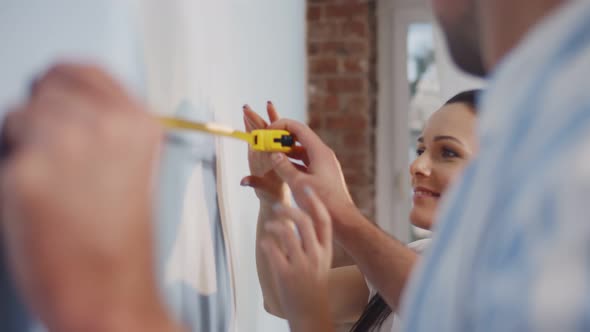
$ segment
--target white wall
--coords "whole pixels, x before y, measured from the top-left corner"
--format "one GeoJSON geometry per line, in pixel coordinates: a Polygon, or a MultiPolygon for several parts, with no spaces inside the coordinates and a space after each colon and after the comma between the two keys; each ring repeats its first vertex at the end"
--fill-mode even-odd
{"type": "MultiPolygon", "coordinates": [[[[301,0],[278,1],[274,0],[234,0],[229,8],[230,22],[232,63],[228,63],[233,80],[232,86],[227,92],[225,102],[230,106],[217,116],[222,122],[240,129],[243,126],[241,108],[244,103],[248,103],[260,113],[264,115],[266,100],[272,100],[282,116],[305,121],[306,108],[305,1],[301,0]]],[[[246,161],[246,150],[243,143],[228,140],[224,142],[224,160],[226,184],[225,190],[230,204],[230,217],[232,221],[236,248],[238,300],[238,331],[264,331],[273,332],[288,331],[287,325],[282,321],[271,316],[262,309],[262,299],[255,269],[254,243],[257,211],[258,203],[252,190],[239,187],[239,182],[242,177],[249,174],[246,161]]]]}
{"type": "MultiPolygon", "coordinates": [[[[147,55],[157,57],[153,60],[159,74],[154,86],[148,87],[148,95],[165,93],[156,105],[159,112],[170,113],[182,99],[187,99],[194,104],[203,105],[213,111],[217,122],[235,128],[243,128],[242,106],[247,103],[264,116],[266,101],[271,99],[283,116],[305,121],[306,96],[305,91],[306,54],[305,49],[305,4],[304,0],[278,1],[269,0],[187,1],[177,1],[164,3],[158,0],[143,0],[149,13],[148,38],[156,36],[155,47],[150,48],[147,55]],[[166,28],[173,31],[162,32],[166,28]]],[[[264,309],[256,272],[255,257],[255,237],[258,203],[252,189],[239,187],[240,179],[249,174],[247,159],[247,144],[229,139],[221,139],[221,189],[232,245],[236,281],[237,313],[237,331],[287,331],[286,323],[267,314],[264,309]]]]}
{"type": "MultiPolygon", "coordinates": [[[[305,89],[305,0],[278,1],[274,0],[202,0],[157,2],[165,7],[164,12],[182,9],[182,19],[171,22],[185,34],[180,37],[195,43],[190,48],[191,72],[190,95],[214,108],[218,122],[242,129],[242,104],[247,103],[263,114],[266,101],[272,100],[283,116],[305,121],[306,94],[305,89]]],[[[126,83],[131,90],[141,95],[143,90],[141,51],[142,37],[138,24],[138,4],[146,4],[147,0],[111,0],[102,2],[74,0],[58,0],[50,2],[38,0],[18,0],[0,6],[0,39],[4,48],[0,53],[0,70],[4,76],[0,80],[0,108],[13,103],[25,94],[27,85],[33,75],[55,61],[64,59],[93,61],[103,65],[126,83]]],[[[229,218],[232,224],[231,236],[234,243],[237,281],[237,331],[270,331],[274,332],[287,331],[287,324],[265,313],[256,274],[254,248],[257,207],[256,197],[252,191],[239,186],[240,177],[248,175],[246,145],[240,142],[223,140],[222,173],[229,218]]],[[[163,47],[162,55],[169,50],[163,47]]],[[[163,113],[170,111],[162,108],[163,113]]]]}

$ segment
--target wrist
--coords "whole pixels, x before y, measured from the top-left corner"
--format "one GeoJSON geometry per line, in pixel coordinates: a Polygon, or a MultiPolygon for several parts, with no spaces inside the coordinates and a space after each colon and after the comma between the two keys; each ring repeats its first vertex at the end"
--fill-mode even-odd
{"type": "Polygon", "coordinates": [[[290,320],[289,323],[290,330],[293,332],[329,332],[334,330],[333,323],[329,317],[330,316],[322,316],[315,314],[305,318],[301,320],[294,321],[290,320]]]}
{"type": "Polygon", "coordinates": [[[294,332],[304,331],[307,332],[328,332],[333,331],[333,320],[328,309],[330,305],[327,294],[325,294],[317,299],[314,304],[316,309],[312,310],[308,310],[307,314],[289,318],[289,322],[290,330],[294,332]]]}
{"type": "Polygon", "coordinates": [[[273,208],[276,204],[280,204],[284,205],[289,206],[291,205],[291,201],[289,197],[282,197],[272,200],[260,200],[259,210],[260,212],[268,215],[272,215],[273,213],[273,208]]]}
{"type": "Polygon", "coordinates": [[[354,228],[361,223],[366,220],[358,208],[352,203],[343,204],[327,206],[332,218],[335,235],[337,237],[339,233],[347,231],[353,231],[354,228]]]}
{"type": "Polygon", "coordinates": [[[261,208],[266,208],[271,207],[277,203],[284,204],[289,204],[291,200],[291,192],[289,188],[285,183],[281,183],[281,184],[275,187],[264,190],[260,188],[254,188],[255,192],[260,204],[261,208]]]}

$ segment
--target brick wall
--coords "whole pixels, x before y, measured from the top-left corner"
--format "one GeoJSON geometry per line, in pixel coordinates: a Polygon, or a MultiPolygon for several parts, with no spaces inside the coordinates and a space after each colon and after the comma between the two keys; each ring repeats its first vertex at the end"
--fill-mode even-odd
{"type": "Polygon", "coordinates": [[[376,104],[376,5],[375,0],[307,0],[308,40],[308,66],[309,124],[336,153],[340,161],[353,198],[365,215],[373,220],[375,208],[374,200],[375,192],[375,138],[376,104]]]}

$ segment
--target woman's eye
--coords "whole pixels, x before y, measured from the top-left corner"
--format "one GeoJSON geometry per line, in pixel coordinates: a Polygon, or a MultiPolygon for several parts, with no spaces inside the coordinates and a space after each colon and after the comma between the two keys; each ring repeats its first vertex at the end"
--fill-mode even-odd
{"type": "Polygon", "coordinates": [[[426,149],[420,148],[419,147],[416,151],[416,155],[419,156],[423,154],[425,150],[426,149]]]}
{"type": "Polygon", "coordinates": [[[442,156],[445,158],[456,158],[460,156],[455,152],[453,150],[447,149],[446,148],[442,150],[442,156]]]}

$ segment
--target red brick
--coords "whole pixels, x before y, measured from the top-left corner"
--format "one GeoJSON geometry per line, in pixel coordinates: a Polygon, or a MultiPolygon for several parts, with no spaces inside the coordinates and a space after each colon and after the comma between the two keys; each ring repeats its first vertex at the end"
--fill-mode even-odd
{"type": "Polygon", "coordinates": [[[358,94],[351,96],[346,97],[343,101],[343,109],[348,113],[359,113],[366,114],[369,112],[370,104],[368,96],[364,94],[358,94]]]}
{"type": "Polygon", "coordinates": [[[357,21],[347,21],[342,23],[342,36],[345,37],[353,37],[351,36],[365,38],[368,36],[368,26],[367,22],[357,21]]]}
{"type": "MultiPolygon", "coordinates": [[[[342,163],[349,165],[356,162],[361,162],[364,166],[367,161],[370,154],[369,146],[361,149],[344,149],[338,152],[337,156],[342,163]]],[[[364,130],[360,130],[359,133],[362,136],[365,132],[364,130]]]]}
{"type": "Polygon", "coordinates": [[[362,92],[365,85],[363,78],[345,78],[333,78],[327,80],[327,91],[331,93],[362,92]]]}
{"type": "Polygon", "coordinates": [[[326,18],[343,18],[362,17],[366,17],[368,14],[368,3],[341,3],[339,4],[335,4],[327,5],[325,14],[326,18]]]}
{"type": "Polygon", "coordinates": [[[327,83],[325,79],[314,77],[315,75],[309,74],[310,77],[308,85],[308,93],[310,96],[317,95],[324,95],[327,89],[327,83]]]}
{"type": "Polygon", "coordinates": [[[323,102],[322,104],[324,109],[328,111],[333,110],[339,110],[340,106],[340,100],[338,96],[334,95],[329,95],[325,97],[324,96],[323,102]]]}
{"type": "Polygon", "coordinates": [[[327,128],[324,124],[322,128],[312,128],[325,144],[335,151],[339,151],[342,147],[341,142],[341,136],[339,132],[326,129],[327,128]]]}
{"type": "Polygon", "coordinates": [[[366,117],[362,115],[348,115],[344,116],[340,115],[338,116],[334,116],[326,117],[325,124],[326,128],[331,129],[344,129],[357,130],[364,129],[368,124],[366,117]]]}
{"type": "Polygon", "coordinates": [[[367,60],[356,57],[347,57],[349,58],[342,59],[342,65],[344,70],[342,71],[349,73],[367,73],[369,69],[369,65],[367,60]]]}
{"type": "Polygon", "coordinates": [[[309,22],[313,22],[321,20],[322,16],[322,6],[318,5],[309,5],[307,8],[307,21],[309,22]]]}
{"type": "Polygon", "coordinates": [[[307,52],[308,56],[312,56],[316,55],[320,53],[320,43],[316,42],[309,42],[307,46],[307,52]]]}
{"type": "Polygon", "coordinates": [[[375,79],[376,37],[374,28],[376,24],[375,1],[371,0],[307,0],[307,19],[308,23],[307,42],[308,68],[308,105],[310,126],[337,155],[342,165],[345,176],[354,199],[362,213],[372,219],[375,212],[375,149],[374,145],[375,125],[374,121],[375,115],[375,79]]]}
{"type": "Polygon", "coordinates": [[[319,112],[310,112],[309,115],[309,119],[308,124],[310,128],[321,128],[322,126],[322,118],[319,112]]]}
{"type": "Polygon", "coordinates": [[[310,96],[310,108],[315,111],[326,112],[331,112],[338,111],[340,107],[340,103],[338,95],[329,95],[325,96],[319,95],[310,96]]]}
{"type": "Polygon", "coordinates": [[[325,56],[330,55],[345,55],[368,56],[370,49],[369,45],[367,41],[360,40],[354,41],[331,41],[310,41],[308,44],[308,55],[316,55],[320,54],[325,56]]]}
{"type": "MultiPolygon", "coordinates": [[[[366,167],[366,162],[369,155],[366,153],[362,154],[356,154],[349,156],[340,156],[339,159],[341,165],[343,169],[346,174],[353,173],[359,173],[363,171],[366,167]]],[[[349,150],[351,148],[343,144],[343,149],[349,150]]]]}
{"type": "Polygon", "coordinates": [[[371,197],[370,194],[372,193],[363,186],[353,185],[349,185],[350,191],[351,191],[351,195],[356,204],[367,206],[371,197]]]}
{"type": "Polygon", "coordinates": [[[369,176],[362,174],[357,173],[359,172],[352,172],[348,174],[345,174],[345,179],[347,184],[352,187],[355,186],[365,187],[369,185],[371,185],[372,180],[369,176]]]}
{"type": "Polygon", "coordinates": [[[342,142],[344,146],[350,149],[365,149],[370,148],[370,141],[368,137],[365,136],[367,135],[352,133],[350,133],[343,136],[343,140],[342,142]]]}
{"type": "Polygon", "coordinates": [[[312,22],[308,24],[308,36],[309,40],[329,40],[334,39],[334,37],[339,35],[341,27],[338,23],[332,22],[312,22]]]}
{"type": "Polygon", "coordinates": [[[309,61],[309,69],[314,75],[323,74],[333,74],[338,72],[338,59],[333,56],[329,56],[331,57],[313,58],[309,61]]]}

